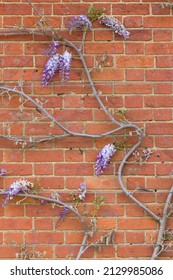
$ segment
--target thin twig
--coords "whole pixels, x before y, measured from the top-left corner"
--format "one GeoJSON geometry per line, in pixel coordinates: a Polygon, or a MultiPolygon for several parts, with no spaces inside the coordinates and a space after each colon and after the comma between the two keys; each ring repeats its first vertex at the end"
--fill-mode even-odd
{"type": "MultiPolygon", "coordinates": [[[[56,199],[48,197],[37,195],[27,193],[21,194],[23,193],[18,193],[16,196],[28,198],[31,198],[41,201],[41,200],[46,201],[48,202],[57,204],[65,208],[66,208],[74,213],[80,220],[83,226],[84,230],[85,233],[89,232],[88,231],[87,225],[84,220],[84,219],[80,214],[75,208],[70,205],[72,204],[62,202],[61,200],[56,197],[56,199]]],[[[5,195],[6,193],[6,191],[0,191],[0,195],[5,195]]]]}
{"type": "Polygon", "coordinates": [[[168,212],[169,206],[173,193],[173,186],[172,186],[170,191],[167,197],[167,199],[164,207],[162,219],[160,221],[160,226],[156,245],[153,252],[151,259],[156,259],[156,258],[163,250],[162,244],[164,231],[165,231],[167,219],[168,217],[168,212]]]}

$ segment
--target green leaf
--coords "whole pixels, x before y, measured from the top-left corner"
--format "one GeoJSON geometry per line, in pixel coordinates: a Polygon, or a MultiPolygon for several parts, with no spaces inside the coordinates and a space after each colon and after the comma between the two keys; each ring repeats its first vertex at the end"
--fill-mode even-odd
{"type": "Polygon", "coordinates": [[[106,8],[102,8],[96,9],[93,4],[89,7],[89,8],[86,14],[86,15],[90,20],[92,22],[96,21],[96,19],[97,21],[99,17],[104,13],[105,9],[106,8]]]}

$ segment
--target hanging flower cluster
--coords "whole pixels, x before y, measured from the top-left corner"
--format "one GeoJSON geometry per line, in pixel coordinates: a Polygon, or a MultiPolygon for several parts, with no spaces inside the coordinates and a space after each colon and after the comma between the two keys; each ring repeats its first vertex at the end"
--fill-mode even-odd
{"type": "Polygon", "coordinates": [[[99,17],[99,21],[100,23],[105,25],[109,27],[114,30],[114,32],[119,34],[119,35],[124,37],[124,39],[125,39],[129,38],[130,32],[127,31],[125,27],[122,23],[112,16],[104,15],[103,15],[99,17]]]}
{"type": "Polygon", "coordinates": [[[42,84],[43,86],[47,86],[52,80],[57,71],[59,71],[62,83],[63,82],[64,82],[68,79],[69,75],[70,69],[71,64],[72,56],[68,51],[65,51],[62,55],[60,54],[56,54],[51,57],[46,64],[44,69],[43,71],[42,84]]]}
{"type": "Polygon", "coordinates": [[[116,150],[115,145],[113,144],[107,144],[107,145],[102,148],[104,149],[102,149],[97,157],[97,160],[95,166],[95,172],[96,176],[98,176],[102,174],[104,169],[106,169],[106,168],[110,161],[110,158],[115,154],[116,150]]]}
{"type": "Polygon", "coordinates": [[[14,197],[15,196],[20,193],[27,193],[32,189],[33,185],[32,183],[27,181],[28,180],[18,180],[20,181],[13,182],[10,186],[8,190],[7,190],[5,194],[5,198],[2,204],[2,206],[4,206],[10,201],[8,200],[12,200],[14,197]]]}
{"type": "Polygon", "coordinates": [[[83,15],[79,15],[81,16],[75,16],[71,21],[69,24],[69,27],[68,28],[70,33],[74,30],[72,29],[78,28],[84,30],[86,30],[91,29],[92,25],[91,21],[89,20],[87,16],[83,15]]]}

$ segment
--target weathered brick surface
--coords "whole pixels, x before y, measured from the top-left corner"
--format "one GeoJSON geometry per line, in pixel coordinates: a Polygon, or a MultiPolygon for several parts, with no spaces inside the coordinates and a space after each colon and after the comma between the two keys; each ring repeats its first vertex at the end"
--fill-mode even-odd
{"type": "MultiPolygon", "coordinates": [[[[109,57],[102,65],[104,69],[94,69],[91,74],[102,101],[115,116],[118,109],[126,109],[125,115],[128,120],[137,124],[144,129],[146,136],[140,149],[150,148],[153,153],[150,159],[141,166],[132,156],[123,171],[123,181],[131,191],[135,192],[134,196],[144,203],[158,215],[162,215],[164,205],[169,190],[172,185],[173,155],[173,93],[172,89],[173,75],[173,44],[172,40],[173,12],[166,0],[120,1],[107,0],[103,1],[94,1],[96,7],[105,7],[105,13],[113,15],[123,22],[131,33],[130,38],[125,41],[106,27],[94,23],[94,29],[88,32],[84,49],[87,64],[90,69],[107,52],[109,57]],[[135,191],[140,186],[148,187],[152,192],[135,191]]],[[[36,183],[37,189],[49,196],[54,191],[58,192],[61,198],[67,203],[70,193],[77,191],[81,182],[85,181],[87,185],[86,210],[90,216],[94,213],[93,201],[96,193],[104,196],[104,203],[98,211],[97,232],[88,240],[92,242],[114,229],[116,249],[110,246],[97,250],[91,248],[81,257],[99,259],[149,259],[153,250],[153,244],[157,239],[157,223],[145,211],[135,204],[122,192],[117,179],[118,166],[123,157],[123,151],[117,151],[103,176],[96,177],[94,173],[94,165],[99,149],[113,141],[125,141],[124,137],[119,133],[114,137],[107,137],[94,140],[81,137],[71,137],[43,143],[33,147],[23,149],[20,145],[8,140],[0,139],[0,168],[7,169],[7,175],[0,178],[0,189],[8,188],[13,181],[24,178],[36,183]]],[[[39,99],[47,110],[67,128],[77,132],[96,133],[103,133],[115,128],[101,109],[93,95],[80,61],[77,58],[73,49],[72,69],[69,83],[61,85],[58,74],[53,79],[53,84],[45,88],[41,86],[42,71],[47,59],[44,54],[50,41],[48,37],[26,35],[0,37],[0,84],[18,86],[19,81],[23,81],[23,90],[35,99],[39,99]]],[[[81,222],[71,213],[59,225],[57,222],[62,209],[28,199],[16,204],[20,199],[16,198],[4,208],[0,208],[0,259],[15,259],[22,243],[29,244],[28,249],[46,253],[44,258],[53,259],[63,259],[67,256],[76,256],[83,237],[81,222]]],[[[16,95],[0,94],[0,134],[8,134],[12,136],[44,136],[61,134],[62,130],[54,125],[29,102],[25,103],[22,111],[19,107],[23,101],[16,95]]],[[[85,14],[92,1],[88,0],[32,0],[38,9],[43,8],[45,15],[54,28],[62,28],[61,34],[79,45],[82,36],[80,31],[74,32],[70,35],[63,29],[74,15],[85,14]]],[[[13,1],[2,0],[0,4],[0,29],[23,25],[30,28],[35,28],[38,18],[26,1],[13,0],[13,1]]],[[[165,259],[173,258],[173,251],[169,250],[160,256],[165,259]]],[[[137,140],[127,136],[127,144],[132,145],[137,140]]],[[[169,217],[168,228],[173,231],[173,220],[169,217]]],[[[82,205],[78,208],[82,214],[85,209],[82,205]]],[[[58,51],[64,50],[62,45],[58,51]]]]}

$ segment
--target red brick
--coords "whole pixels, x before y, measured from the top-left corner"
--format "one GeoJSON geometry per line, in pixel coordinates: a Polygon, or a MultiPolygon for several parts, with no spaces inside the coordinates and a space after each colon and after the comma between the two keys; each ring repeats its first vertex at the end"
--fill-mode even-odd
{"type": "Polygon", "coordinates": [[[81,182],[84,181],[82,177],[69,177],[69,175],[66,179],[66,187],[69,189],[78,189],[80,185],[81,182]]]}
{"type": "Polygon", "coordinates": [[[131,34],[128,40],[133,41],[151,41],[152,39],[152,32],[151,30],[147,30],[141,29],[143,30],[138,29],[140,30],[131,30],[131,34]]]}
{"type": "Polygon", "coordinates": [[[156,66],[159,68],[163,67],[164,68],[172,68],[173,66],[173,56],[166,57],[164,56],[160,56],[156,58],[156,66]]]}
{"type": "Polygon", "coordinates": [[[82,164],[73,163],[69,164],[67,163],[63,163],[65,164],[55,164],[55,174],[58,175],[66,175],[64,176],[73,175],[83,175],[81,176],[88,175],[92,175],[93,173],[93,167],[89,164],[84,163],[82,164]]]}
{"type": "MultiPolygon", "coordinates": [[[[101,102],[102,100],[103,104],[110,108],[118,108],[123,107],[123,100],[122,96],[107,96],[109,97],[104,98],[106,97],[101,97],[101,102]]],[[[99,106],[98,102],[95,97],[91,96],[85,96],[84,99],[84,107],[91,108],[98,108],[99,106]]]]}
{"type": "Polygon", "coordinates": [[[113,39],[113,32],[109,30],[110,31],[106,30],[100,30],[102,31],[98,30],[94,30],[94,37],[95,41],[104,41],[105,43],[105,40],[110,41],[114,40],[113,39]]]}
{"type": "Polygon", "coordinates": [[[149,81],[170,81],[172,78],[173,74],[173,70],[146,70],[146,80],[149,81]]]}
{"type": "MultiPolygon", "coordinates": [[[[132,82],[134,83],[118,84],[116,84],[115,87],[115,93],[120,94],[118,93],[125,94],[148,94],[152,93],[152,85],[147,83],[136,83],[132,82]]],[[[148,71],[150,71],[149,69],[148,71]]]]}
{"type": "MultiPolygon", "coordinates": [[[[44,4],[43,3],[39,4],[34,4],[35,8],[40,11],[42,8],[43,10],[45,15],[51,15],[52,13],[52,5],[48,4],[44,4]]],[[[36,15],[38,14],[34,11],[33,10],[33,14],[37,14],[36,15]]]]}
{"type": "Polygon", "coordinates": [[[126,96],[125,99],[125,107],[128,108],[139,108],[143,107],[143,98],[140,96],[126,96]]]}
{"type": "Polygon", "coordinates": [[[155,110],[154,113],[154,120],[159,121],[165,121],[163,120],[167,121],[171,121],[172,119],[172,114],[171,109],[157,109],[159,110],[155,110]]]}
{"type": "Polygon", "coordinates": [[[147,124],[147,133],[150,134],[154,134],[161,135],[166,134],[170,135],[173,134],[173,123],[160,123],[156,122],[158,123],[153,123],[147,124]]]}
{"type": "Polygon", "coordinates": [[[87,188],[90,189],[105,189],[106,186],[106,189],[115,189],[119,188],[119,184],[117,178],[107,177],[87,177],[86,180],[87,188]]]}
{"type": "Polygon", "coordinates": [[[34,173],[37,175],[52,175],[53,173],[53,168],[52,164],[48,164],[44,163],[45,164],[34,164],[34,173]]]}
{"type": "Polygon", "coordinates": [[[171,176],[171,173],[173,169],[173,164],[163,163],[161,164],[157,164],[156,167],[156,174],[160,176],[164,176],[166,175],[171,176]]]}
{"type": "Polygon", "coordinates": [[[126,241],[132,245],[136,243],[144,243],[145,239],[144,234],[144,232],[140,232],[136,231],[137,232],[132,231],[134,232],[126,232],[126,241]]]}
{"type": "Polygon", "coordinates": [[[11,80],[15,81],[19,81],[21,79],[22,75],[22,69],[4,69],[4,81],[13,81],[11,80]]]}
{"type": "Polygon", "coordinates": [[[14,150],[10,151],[9,149],[9,151],[5,151],[5,158],[6,162],[22,162],[23,160],[23,152],[18,150],[14,150]]]}
{"type": "Polygon", "coordinates": [[[20,251],[20,246],[13,245],[13,246],[10,244],[5,246],[1,245],[0,248],[0,258],[3,259],[16,259],[16,254],[18,253],[19,255],[20,251]]]}
{"type": "Polygon", "coordinates": [[[152,110],[142,109],[135,110],[131,109],[133,110],[128,110],[126,113],[126,118],[131,121],[149,121],[153,120],[153,114],[152,110]]]}
{"type": "Polygon", "coordinates": [[[145,185],[145,181],[144,178],[143,178],[136,176],[130,176],[132,177],[128,177],[126,180],[126,184],[127,182],[128,189],[134,190],[135,187],[141,186],[145,185]]]}
{"type": "Polygon", "coordinates": [[[26,233],[26,243],[29,244],[53,244],[62,243],[63,241],[63,233],[57,232],[32,232],[30,233],[26,233]]]}
{"type": "Polygon", "coordinates": [[[124,56],[118,56],[116,60],[117,64],[117,68],[118,67],[122,68],[121,67],[139,68],[152,68],[154,65],[154,58],[150,56],[124,56]]]}
{"type": "Polygon", "coordinates": [[[18,25],[18,26],[22,25],[22,17],[17,16],[13,16],[13,18],[11,15],[7,16],[4,15],[3,20],[3,26],[4,28],[8,28],[9,26],[13,26],[18,25]]]}
{"type": "Polygon", "coordinates": [[[19,11],[20,11],[20,15],[24,15],[31,14],[31,10],[32,10],[31,6],[27,4],[15,4],[11,3],[9,4],[0,4],[0,7],[1,15],[19,15],[19,11]]]}
{"type": "Polygon", "coordinates": [[[167,137],[163,136],[160,136],[156,137],[156,143],[157,147],[166,148],[172,148],[172,146],[173,136],[169,135],[167,137]]]}
{"type": "Polygon", "coordinates": [[[79,162],[83,161],[83,156],[82,151],[78,150],[68,150],[66,151],[65,152],[65,160],[68,162],[79,162]]]}
{"type": "MultiPolygon", "coordinates": [[[[6,208],[6,216],[11,217],[24,216],[24,209],[23,205],[19,205],[9,204],[6,208]]],[[[21,199],[23,199],[22,197],[21,199]]]]}
{"type": "MultiPolygon", "coordinates": [[[[144,101],[145,107],[158,108],[165,108],[169,107],[168,108],[173,105],[173,100],[172,96],[164,95],[166,96],[145,96],[144,101]]],[[[160,88],[159,90],[164,90],[165,87],[162,88],[164,89],[160,88]]]]}
{"type": "Polygon", "coordinates": [[[60,177],[42,177],[42,175],[39,179],[39,182],[40,186],[44,188],[45,189],[60,189],[64,188],[64,178],[60,177]]]}
{"type": "Polygon", "coordinates": [[[81,244],[83,239],[83,233],[81,232],[66,232],[65,239],[66,237],[66,244],[81,244]]]}
{"type": "Polygon", "coordinates": [[[47,205],[41,205],[37,204],[39,205],[27,205],[26,210],[26,216],[33,217],[33,216],[38,217],[57,217],[57,209],[53,208],[52,207],[52,206],[45,204],[47,205]]]}
{"type": "Polygon", "coordinates": [[[42,70],[32,69],[26,69],[25,71],[24,69],[24,74],[23,76],[25,81],[38,81],[38,80],[40,81],[42,77],[42,70]]]}
{"type": "Polygon", "coordinates": [[[91,121],[92,119],[92,111],[90,110],[86,110],[78,109],[74,110],[74,109],[69,110],[71,109],[63,111],[65,110],[60,111],[60,110],[55,111],[54,116],[58,121],[91,121]]]}
{"type": "Polygon", "coordinates": [[[14,243],[18,244],[22,244],[24,241],[24,234],[22,232],[18,232],[17,231],[13,232],[5,232],[4,235],[5,242],[3,243],[7,244],[11,244],[11,246],[14,246],[14,243]]]}
{"type": "Polygon", "coordinates": [[[24,218],[22,217],[18,218],[14,217],[16,218],[2,218],[0,221],[0,229],[3,230],[31,230],[32,228],[32,220],[29,218],[24,218]]]}
{"type": "Polygon", "coordinates": [[[137,28],[142,27],[142,17],[140,16],[128,16],[130,17],[125,17],[124,21],[124,25],[128,28],[137,28]]]}
{"type": "Polygon", "coordinates": [[[144,79],[144,70],[139,69],[135,70],[131,69],[127,69],[126,72],[126,80],[129,81],[143,81],[144,79]]]}
{"type": "Polygon", "coordinates": [[[17,163],[7,163],[9,164],[4,164],[3,167],[7,170],[8,170],[10,176],[11,176],[22,175],[20,176],[32,175],[32,164],[20,163],[21,164],[17,163]]]}
{"type": "Polygon", "coordinates": [[[97,225],[98,229],[105,230],[110,230],[114,229],[116,225],[116,221],[115,218],[107,218],[106,220],[102,218],[97,218],[97,225]]]}
{"type": "Polygon", "coordinates": [[[67,108],[81,108],[82,106],[83,101],[81,96],[65,96],[64,99],[64,106],[67,108]]]}
{"type": "Polygon", "coordinates": [[[127,246],[119,246],[118,248],[118,252],[117,250],[118,257],[125,258],[126,258],[133,257],[131,258],[140,257],[151,257],[153,250],[153,246],[141,245],[133,245],[129,246],[129,245],[127,246]]]}
{"type": "Polygon", "coordinates": [[[91,75],[94,81],[95,80],[108,81],[112,81],[113,79],[119,81],[123,80],[124,75],[123,70],[119,69],[103,69],[103,71],[93,70],[92,74],[91,75]]]}
{"type": "Polygon", "coordinates": [[[93,42],[95,43],[89,43],[85,44],[85,53],[88,54],[104,54],[106,49],[109,49],[109,52],[112,54],[119,54],[123,53],[123,44],[121,42],[117,42],[111,43],[113,42],[103,43],[105,44],[101,43],[97,43],[93,42]]]}
{"type": "Polygon", "coordinates": [[[105,132],[112,131],[114,128],[115,130],[115,125],[111,123],[112,124],[108,123],[106,124],[104,123],[100,124],[86,124],[86,133],[91,134],[96,134],[94,133],[98,134],[107,133],[105,132]]]}
{"type": "Polygon", "coordinates": [[[107,258],[111,259],[110,258],[114,259],[116,254],[114,246],[111,244],[110,245],[101,247],[101,249],[96,250],[96,258],[98,258],[99,260],[100,257],[105,259],[107,258]]]}
{"type": "MultiPolygon", "coordinates": [[[[63,259],[67,257],[68,256],[73,259],[74,258],[76,258],[78,254],[80,248],[79,246],[75,246],[71,245],[63,246],[60,245],[56,247],[55,250],[56,257],[59,259],[63,259]]],[[[93,248],[89,248],[82,256],[82,258],[85,258],[83,259],[90,257],[88,258],[93,258],[94,256],[94,250],[93,248]]]]}
{"type": "Polygon", "coordinates": [[[25,161],[28,162],[56,162],[63,161],[63,152],[60,150],[52,150],[54,151],[46,150],[42,151],[36,150],[30,150],[25,152],[25,161]]]}
{"type": "Polygon", "coordinates": [[[80,220],[75,217],[70,217],[66,216],[66,218],[62,220],[63,221],[57,224],[57,229],[60,230],[73,230],[73,231],[77,229],[80,230],[84,229],[83,228],[83,226],[80,221],[80,220]]]}
{"type": "Polygon", "coordinates": [[[168,5],[164,5],[164,6],[163,8],[162,4],[153,4],[152,7],[152,14],[155,15],[169,15],[171,10],[170,6],[168,5]]]}
{"type": "MultiPolygon", "coordinates": [[[[165,192],[161,191],[157,193],[157,200],[155,200],[159,203],[165,203],[168,195],[168,192],[165,192]]],[[[171,201],[172,203],[172,200],[171,201]]]]}
{"type": "Polygon", "coordinates": [[[28,246],[27,247],[28,251],[33,253],[34,251],[35,253],[35,257],[38,258],[36,257],[40,254],[42,259],[53,259],[54,254],[53,251],[53,246],[49,246],[43,245],[40,246],[36,245],[31,246],[33,245],[30,246],[32,247],[28,246]]]}
{"type": "Polygon", "coordinates": [[[140,54],[144,54],[144,44],[142,43],[135,43],[137,42],[133,43],[129,43],[127,42],[125,46],[126,55],[127,54],[134,54],[138,55],[140,54]]]}
{"type": "Polygon", "coordinates": [[[149,14],[149,5],[147,4],[131,4],[127,3],[129,4],[113,4],[112,11],[114,15],[145,15],[149,14]]]}
{"type": "Polygon", "coordinates": [[[150,28],[148,27],[155,28],[171,28],[173,25],[173,18],[170,16],[165,17],[167,16],[162,17],[164,16],[158,16],[156,17],[145,17],[144,20],[144,28],[150,28]]]}
{"type": "Polygon", "coordinates": [[[19,43],[7,43],[6,45],[5,43],[4,49],[5,55],[16,55],[21,54],[22,56],[23,52],[23,44],[19,43]]]}
{"type": "MultiPolygon", "coordinates": [[[[134,197],[136,197],[138,199],[143,203],[153,202],[155,201],[155,197],[154,193],[147,193],[141,192],[143,193],[135,194],[134,193],[134,197]]],[[[120,203],[130,203],[133,201],[123,193],[119,193],[117,196],[117,202],[120,203]]]]}
{"type": "Polygon", "coordinates": [[[23,57],[23,56],[16,55],[14,56],[6,56],[0,57],[0,61],[1,67],[28,67],[32,67],[33,65],[33,57],[31,56],[27,56],[23,57]]]}
{"type": "Polygon", "coordinates": [[[75,4],[69,4],[65,3],[67,4],[53,4],[53,14],[56,15],[76,15],[85,14],[89,6],[87,5],[89,4],[81,4],[83,5],[75,4]]]}
{"type": "Polygon", "coordinates": [[[62,129],[60,129],[60,128],[56,126],[52,127],[50,124],[44,123],[37,123],[29,124],[30,123],[26,124],[26,135],[45,135],[62,134],[62,129]]]}
{"type": "Polygon", "coordinates": [[[127,205],[126,208],[126,216],[129,217],[136,217],[134,216],[139,217],[143,217],[144,215],[144,210],[142,208],[137,205],[127,205]]]}
{"type": "Polygon", "coordinates": [[[124,214],[124,207],[119,205],[114,205],[108,204],[110,205],[102,205],[98,211],[97,214],[97,218],[98,216],[101,217],[112,217],[116,216],[116,217],[125,215],[124,214]]]}
{"type": "Polygon", "coordinates": [[[123,218],[119,218],[118,221],[118,229],[121,230],[147,230],[156,229],[156,221],[152,220],[154,219],[144,218],[135,218],[131,219],[129,218],[128,220],[123,218]]]}
{"type": "Polygon", "coordinates": [[[169,43],[170,42],[166,43],[150,43],[146,44],[146,54],[151,54],[153,55],[160,54],[158,55],[163,54],[169,54],[169,55],[173,53],[173,43],[169,43]]]}
{"type": "Polygon", "coordinates": [[[153,34],[154,38],[154,41],[158,42],[163,41],[171,41],[172,39],[172,34],[171,30],[154,30],[153,34]]]}
{"type": "Polygon", "coordinates": [[[172,178],[147,178],[147,187],[149,188],[158,190],[159,189],[163,190],[167,189],[165,190],[170,190],[170,189],[172,185],[172,178]]]}
{"type": "Polygon", "coordinates": [[[56,141],[56,147],[58,148],[62,147],[69,148],[91,148],[93,145],[93,143],[91,139],[87,139],[82,137],[77,137],[73,138],[69,137],[70,138],[65,138],[62,142],[62,139],[56,141]]]}

